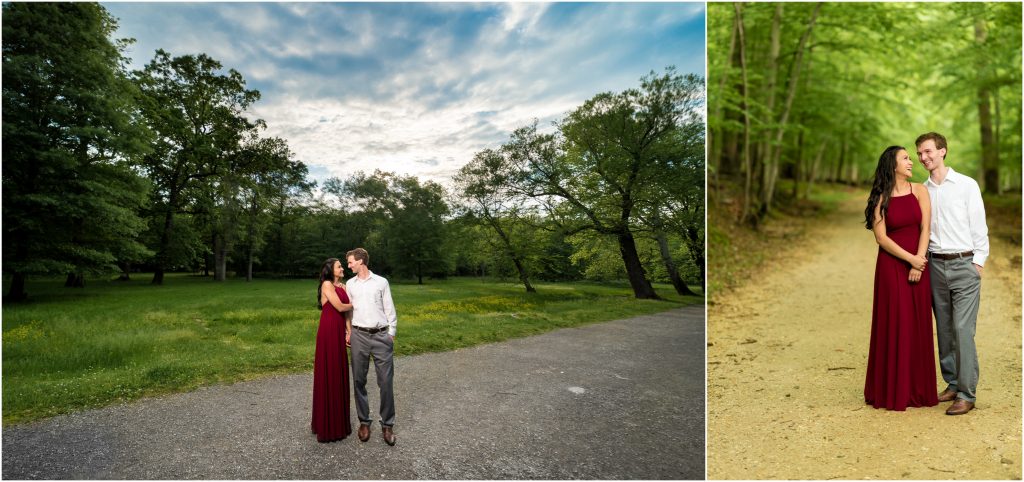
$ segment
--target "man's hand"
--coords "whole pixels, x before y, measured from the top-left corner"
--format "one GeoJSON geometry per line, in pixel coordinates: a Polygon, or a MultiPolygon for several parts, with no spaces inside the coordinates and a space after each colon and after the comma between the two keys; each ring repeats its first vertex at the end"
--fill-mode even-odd
{"type": "Polygon", "coordinates": [[[977,264],[973,264],[979,275],[979,278],[983,277],[983,270],[984,270],[983,266],[977,264]]]}
{"type": "Polygon", "coordinates": [[[351,331],[346,331],[345,334],[345,342],[347,347],[350,347],[351,345],[351,331]]]}
{"type": "Polygon", "coordinates": [[[915,283],[919,282],[924,272],[916,269],[911,269],[909,273],[908,281],[911,283],[915,283]]]}

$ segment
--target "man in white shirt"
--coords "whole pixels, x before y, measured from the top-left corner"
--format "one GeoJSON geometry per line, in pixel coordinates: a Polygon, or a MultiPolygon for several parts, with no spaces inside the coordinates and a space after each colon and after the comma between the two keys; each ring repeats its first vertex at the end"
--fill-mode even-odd
{"type": "Polygon", "coordinates": [[[989,251],[988,233],[982,196],[977,182],[945,165],[947,146],[946,140],[941,134],[930,132],[917,137],[916,143],[919,160],[930,176],[924,183],[929,192],[932,212],[930,237],[928,251],[941,373],[948,387],[939,394],[939,401],[955,401],[946,411],[946,415],[958,415],[967,413],[974,408],[979,371],[974,337],[980,301],[981,278],[989,251]]]}
{"type": "Polygon", "coordinates": [[[368,269],[369,255],[365,249],[357,248],[346,253],[348,267],[357,275],[346,282],[347,292],[353,306],[351,343],[352,367],[357,414],[360,424],[358,435],[360,441],[365,442],[369,439],[371,423],[366,388],[369,358],[373,357],[380,394],[380,413],[383,439],[389,445],[394,445],[396,440],[393,430],[395,411],[393,388],[393,359],[394,337],[396,333],[397,317],[388,281],[384,278],[374,274],[368,269]]]}

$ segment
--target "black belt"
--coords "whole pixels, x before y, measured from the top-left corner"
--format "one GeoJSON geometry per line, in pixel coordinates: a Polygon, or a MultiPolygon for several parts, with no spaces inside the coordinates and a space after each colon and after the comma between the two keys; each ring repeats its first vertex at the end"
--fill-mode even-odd
{"type": "Polygon", "coordinates": [[[371,329],[353,325],[353,328],[364,332],[369,334],[373,334],[381,332],[386,331],[388,327],[387,326],[375,328],[371,329]]]}
{"type": "Polygon", "coordinates": [[[936,253],[930,253],[933,257],[945,260],[950,260],[968,257],[972,257],[974,253],[971,251],[967,251],[968,252],[946,254],[936,253]]]}

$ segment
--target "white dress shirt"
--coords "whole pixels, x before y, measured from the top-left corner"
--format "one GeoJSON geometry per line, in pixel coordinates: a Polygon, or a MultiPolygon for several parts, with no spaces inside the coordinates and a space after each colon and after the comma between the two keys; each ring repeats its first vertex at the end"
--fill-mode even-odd
{"type": "Polygon", "coordinates": [[[370,329],[387,326],[389,335],[393,337],[396,333],[397,317],[388,280],[368,271],[368,277],[364,280],[356,276],[345,282],[353,309],[352,325],[370,329]]]}
{"type": "Polygon", "coordinates": [[[928,251],[934,253],[949,254],[973,251],[973,263],[983,266],[989,254],[988,232],[984,207],[980,189],[976,181],[955,171],[950,167],[942,183],[936,185],[930,177],[923,183],[928,189],[931,205],[931,227],[928,251]]]}

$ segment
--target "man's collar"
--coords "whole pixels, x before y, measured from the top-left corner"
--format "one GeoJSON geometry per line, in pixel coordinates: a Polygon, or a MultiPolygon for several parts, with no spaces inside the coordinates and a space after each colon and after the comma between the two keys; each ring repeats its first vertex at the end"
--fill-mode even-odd
{"type": "MultiPolygon", "coordinates": [[[[956,183],[958,175],[951,166],[944,166],[947,168],[947,172],[944,179],[943,178],[943,183],[950,182],[956,183]]],[[[940,185],[935,183],[934,184],[929,172],[929,175],[925,181],[925,184],[930,184],[937,187],[940,185]]]]}
{"type": "Polygon", "coordinates": [[[375,276],[373,272],[368,269],[367,272],[367,276],[364,280],[358,276],[358,274],[353,278],[356,279],[360,281],[368,281],[374,277],[375,276]]]}

